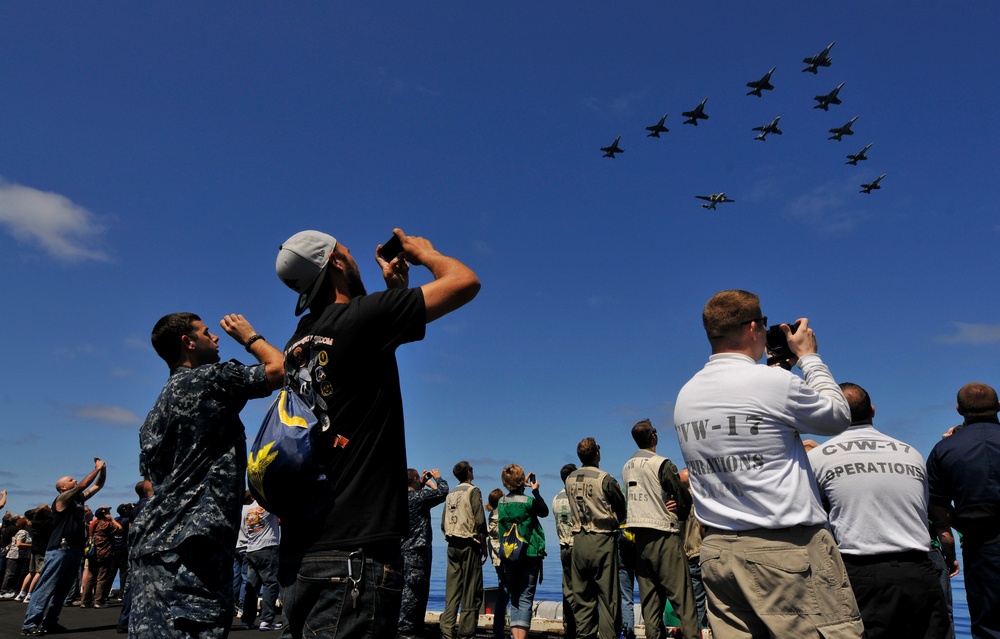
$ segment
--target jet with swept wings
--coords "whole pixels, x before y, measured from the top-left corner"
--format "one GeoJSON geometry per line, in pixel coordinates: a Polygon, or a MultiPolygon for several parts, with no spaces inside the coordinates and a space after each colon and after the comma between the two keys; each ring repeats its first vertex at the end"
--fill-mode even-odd
{"type": "Polygon", "coordinates": [[[708,201],[708,204],[701,204],[701,207],[710,210],[716,210],[717,204],[722,203],[734,202],[734,200],[727,198],[724,192],[719,193],[706,196],[695,196],[696,198],[708,201]]]}
{"type": "Polygon", "coordinates": [[[661,118],[658,123],[651,126],[646,127],[646,131],[647,130],[651,132],[646,137],[653,137],[660,138],[660,133],[664,133],[670,130],[664,126],[665,119],[667,118],[668,114],[664,114],[661,118]]]}
{"type": "Polygon", "coordinates": [[[833,135],[827,139],[841,141],[843,135],[853,135],[854,133],[851,129],[852,124],[857,120],[859,116],[856,116],[840,127],[830,129],[829,132],[833,134],[833,135]]]}
{"type": "Polygon", "coordinates": [[[840,89],[846,84],[846,80],[839,85],[829,93],[825,95],[818,95],[813,98],[820,103],[812,107],[828,111],[830,104],[838,105],[841,104],[841,100],[837,97],[840,89]]]}
{"type": "Polygon", "coordinates": [[[782,131],[777,127],[781,116],[777,116],[768,124],[756,127],[751,130],[761,132],[753,139],[757,140],[766,141],[766,134],[773,134],[782,135],[782,131]]]}
{"type": "Polygon", "coordinates": [[[882,174],[877,178],[873,181],[869,183],[861,184],[861,193],[870,194],[873,190],[877,190],[881,189],[879,183],[887,174],[882,174]]]}
{"type": "Polygon", "coordinates": [[[752,89],[746,95],[755,95],[758,97],[762,97],[762,91],[767,90],[769,91],[774,89],[773,85],[770,82],[770,78],[777,67],[773,67],[759,80],[750,82],[745,85],[752,89]]]}
{"type": "Polygon", "coordinates": [[[709,119],[708,115],[704,113],[704,108],[708,98],[706,98],[696,107],[692,111],[682,112],[682,116],[689,118],[682,123],[687,124],[692,124],[696,126],[698,125],[698,119],[709,119]]]}
{"type": "Polygon", "coordinates": [[[625,151],[618,146],[621,136],[620,134],[616,139],[611,145],[606,147],[602,147],[601,150],[605,152],[603,157],[615,158],[615,154],[624,152],[625,151]]]}
{"type": "Polygon", "coordinates": [[[829,45],[820,53],[816,56],[808,57],[803,60],[808,66],[801,71],[806,72],[810,72],[814,74],[818,74],[818,67],[822,66],[827,67],[831,66],[832,59],[828,54],[837,41],[834,41],[829,45]]]}
{"type": "Polygon", "coordinates": [[[844,164],[856,165],[859,161],[863,161],[868,159],[866,152],[871,148],[872,144],[867,144],[862,150],[857,153],[846,156],[849,161],[844,164]]]}

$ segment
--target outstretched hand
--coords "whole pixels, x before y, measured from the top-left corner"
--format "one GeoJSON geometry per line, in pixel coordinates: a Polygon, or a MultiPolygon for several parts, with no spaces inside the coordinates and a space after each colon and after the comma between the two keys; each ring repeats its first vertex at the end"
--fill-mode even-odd
{"type": "Polygon", "coordinates": [[[249,338],[256,333],[248,321],[240,314],[227,314],[220,321],[220,325],[223,330],[235,340],[243,346],[249,338]]]}

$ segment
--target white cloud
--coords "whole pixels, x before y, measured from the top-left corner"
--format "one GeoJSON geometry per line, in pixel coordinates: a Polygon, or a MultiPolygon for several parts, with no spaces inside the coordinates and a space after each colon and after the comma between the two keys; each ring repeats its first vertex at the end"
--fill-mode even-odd
{"type": "Polygon", "coordinates": [[[843,232],[852,230],[855,226],[860,213],[852,208],[852,204],[845,198],[845,192],[840,186],[832,184],[826,184],[817,187],[791,201],[785,209],[786,216],[794,220],[804,222],[829,232],[843,232]]]}
{"type": "Polygon", "coordinates": [[[94,214],[61,195],[7,182],[0,179],[0,226],[5,228],[18,241],[37,245],[57,259],[68,262],[76,262],[88,260],[108,261],[110,257],[105,252],[93,247],[93,243],[105,230],[94,214]]]}
{"type": "Polygon", "coordinates": [[[956,331],[952,334],[938,337],[937,341],[948,343],[977,344],[1000,343],[1000,324],[980,324],[957,322],[951,322],[956,331]]]}
{"type": "Polygon", "coordinates": [[[143,419],[130,410],[115,406],[103,405],[77,407],[72,409],[73,414],[80,418],[92,421],[121,425],[135,426],[137,427],[142,423],[143,419]]]}

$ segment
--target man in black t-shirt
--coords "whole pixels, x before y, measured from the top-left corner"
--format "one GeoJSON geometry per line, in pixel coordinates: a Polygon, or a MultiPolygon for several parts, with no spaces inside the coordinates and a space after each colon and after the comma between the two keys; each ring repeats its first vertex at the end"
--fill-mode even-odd
{"type": "Polygon", "coordinates": [[[290,519],[283,521],[279,575],[284,611],[291,637],[302,637],[303,628],[339,639],[364,636],[392,639],[396,633],[402,583],[400,540],[408,534],[406,463],[402,405],[395,349],[402,344],[423,339],[426,324],[472,301],[481,286],[475,274],[462,263],[437,251],[428,240],[393,230],[403,249],[388,261],[376,253],[388,290],[368,295],[350,249],[323,232],[305,231],[295,234],[280,247],[275,269],[284,283],[300,294],[296,315],[308,309],[285,349],[285,375],[310,382],[297,389],[312,407],[323,430],[318,453],[327,470],[332,498],[313,521],[290,519]],[[408,289],[408,263],[427,266],[435,280],[419,288],[408,289]]]}

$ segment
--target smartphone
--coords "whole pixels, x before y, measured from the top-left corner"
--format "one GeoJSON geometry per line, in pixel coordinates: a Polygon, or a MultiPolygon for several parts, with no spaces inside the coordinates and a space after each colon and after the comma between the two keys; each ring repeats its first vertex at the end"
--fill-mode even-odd
{"type": "Polygon", "coordinates": [[[534,473],[530,473],[527,478],[527,482],[530,486],[530,484],[534,484],[536,481],[536,477],[534,473]]]}
{"type": "Polygon", "coordinates": [[[390,262],[400,254],[403,252],[401,241],[394,233],[391,238],[380,247],[379,254],[385,261],[390,262]]]}

